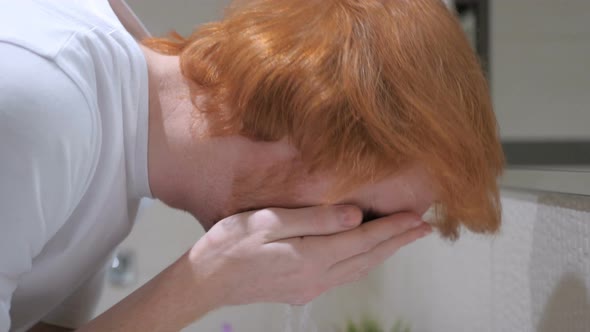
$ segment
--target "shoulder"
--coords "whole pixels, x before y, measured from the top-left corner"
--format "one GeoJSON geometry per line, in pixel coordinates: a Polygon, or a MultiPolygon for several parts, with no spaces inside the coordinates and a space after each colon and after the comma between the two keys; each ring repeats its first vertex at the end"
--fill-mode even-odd
{"type": "Polygon", "coordinates": [[[0,183],[4,184],[0,191],[0,207],[7,203],[6,209],[0,209],[2,216],[17,220],[38,221],[38,225],[47,232],[44,236],[51,236],[65,221],[83,195],[94,168],[99,150],[99,121],[95,111],[91,109],[80,89],[54,62],[25,49],[11,44],[0,43],[0,73],[0,156],[0,183]]]}
{"type": "Polygon", "coordinates": [[[12,44],[0,42],[0,56],[3,60],[0,64],[0,118],[0,132],[3,136],[8,132],[21,136],[25,135],[30,137],[36,135],[40,138],[58,134],[62,135],[87,136],[92,126],[92,113],[88,102],[80,89],[54,62],[28,50],[12,44]]]}

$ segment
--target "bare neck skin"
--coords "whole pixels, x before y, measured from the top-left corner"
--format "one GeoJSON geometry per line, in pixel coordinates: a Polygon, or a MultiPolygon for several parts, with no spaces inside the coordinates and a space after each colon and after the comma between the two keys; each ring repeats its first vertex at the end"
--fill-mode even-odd
{"type": "Polygon", "coordinates": [[[203,137],[207,127],[207,120],[199,114],[199,110],[191,101],[188,87],[180,72],[178,57],[162,55],[142,47],[148,64],[149,76],[149,136],[148,155],[149,183],[154,196],[170,206],[190,212],[208,229],[222,216],[227,215],[233,188],[233,180],[238,176],[249,176],[257,168],[270,166],[277,161],[290,158],[294,152],[281,142],[274,143],[254,142],[239,136],[216,138],[203,137]]]}

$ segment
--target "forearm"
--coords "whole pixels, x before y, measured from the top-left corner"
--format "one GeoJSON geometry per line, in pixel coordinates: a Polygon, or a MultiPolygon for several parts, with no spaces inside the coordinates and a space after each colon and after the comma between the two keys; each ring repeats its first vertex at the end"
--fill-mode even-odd
{"type": "Polygon", "coordinates": [[[150,281],[129,296],[95,319],[78,330],[81,331],[178,331],[218,307],[219,294],[204,280],[198,280],[189,262],[188,255],[184,255],[176,262],[150,281]]]}

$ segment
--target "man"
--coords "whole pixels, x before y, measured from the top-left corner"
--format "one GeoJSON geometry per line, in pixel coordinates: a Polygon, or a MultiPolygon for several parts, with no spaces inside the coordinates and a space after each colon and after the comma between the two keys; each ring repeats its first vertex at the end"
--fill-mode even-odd
{"type": "Polygon", "coordinates": [[[91,331],[176,331],[220,306],[260,302],[303,304],[332,287],[361,277],[404,245],[430,233],[431,228],[419,218],[434,203],[438,203],[435,225],[443,236],[457,238],[460,223],[477,232],[493,232],[499,228],[499,207],[496,180],[504,164],[485,78],[456,20],[438,0],[265,0],[237,1],[222,21],[202,27],[188,38],[147,39],[140,46],[126,31],[106,0],[58,2],[43,0],[0,1],[0,155],[0,330],[27,330],[39,322],[91,331]],[[140,197],[153,197],[193,214],[208,231],[189,252],[147,284],[102,315],[88,323],[87,305],[113,250],[130,231],[140,197]]]}

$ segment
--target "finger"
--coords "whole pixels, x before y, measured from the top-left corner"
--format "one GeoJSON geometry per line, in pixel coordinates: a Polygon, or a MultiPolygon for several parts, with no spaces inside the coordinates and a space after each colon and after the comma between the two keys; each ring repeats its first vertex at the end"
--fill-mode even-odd
{"type": "Polygon", "coordinates": [[[394,236],[402,234],[411,229],[418,227],[424,223],[418,215],[411,213],[400,213],[374,220],[364,224],[354,229],[343,233],[313,238],[307,238],[310,247],[315,245],[322,247],[324,252],[328,258],[334,260],[329,264],[333,264],[346,259],[370,251],[382,242],[387,240],[394,236]]]}
{"type": "Polygon", "coordinates": [[[416,228],[411,229],[400,235],[391,238],[381,243],[372,250],[368,252],[350,258],[333,265],[328,271],[328,279],[337,284],[346,283],[358,280],[394,254],[401,248],[415,241],[428,235],[432,232],[432,227],[426,223],[416,228]]]}
{"type": "Polygon", "coordinates": [[[268,209],[257,211],[251,214],[248,219],[249,227],[255,230],[262,230],[266,233],[267,241],[269,242],[296,237],[307,236],[318,236],[332,234],[344,231],[349,230],[360,225],[362,218],[362,213],[360,209],[354,206],[346,205],[341,206],[322,206],[297,209],[268,209]]]}

